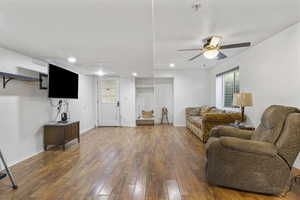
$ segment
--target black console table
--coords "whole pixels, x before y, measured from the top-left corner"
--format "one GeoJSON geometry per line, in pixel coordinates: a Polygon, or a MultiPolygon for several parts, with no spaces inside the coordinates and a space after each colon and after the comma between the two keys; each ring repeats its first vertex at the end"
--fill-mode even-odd
{"type": "Polygon", "coordinates": [[[64,148],[62,149],[65,150],[65,145],[72,140],[77,138],[79,144],[80,142],[80,122],[78,121],[73,121],[75,122],[59,123],[55,122],[46,124],[44,127],[44,150],[47,151],[48,144],[49,145],[60,145],[64,148]]]}

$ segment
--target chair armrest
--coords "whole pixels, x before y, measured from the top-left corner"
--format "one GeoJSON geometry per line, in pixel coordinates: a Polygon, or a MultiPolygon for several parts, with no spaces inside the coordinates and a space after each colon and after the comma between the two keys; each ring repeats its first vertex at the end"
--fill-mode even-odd
{"type": "Polygon", "coordinates": [[[251,139],[252,135],[253,135],[254,131],[246,130],[242,130],[237,128],[226,126],[217,126],[211,130],[210,137],[220,137],[224,136],[233,137],[244,139],[251,139]]]}
{"type": "Polygon", "coordinates": [[[193,116],[199,116],[200,115],[201,107],[189,107],[185,109],[186,117],[193,116]]]}
{"type": "Polygon", "coordinates": [[[236,121],[240,121],[241,119],[241,114],[239,113],[206,113],[205,115],[204,113],[203,120],[205,122],[210,122],[223,124],[227,124],[232,123],[236,121]]]}
{"type": "Polygon", "coordinates": [[[246,140],[237,138],[229,137],[221,137],[219,141],[222,147],[233,150],[241,152],[253,153],[254,154],[270,156],[276,156],[278,152],[276,146],[270,143],[263,142],[250,140],[246,140]]]}

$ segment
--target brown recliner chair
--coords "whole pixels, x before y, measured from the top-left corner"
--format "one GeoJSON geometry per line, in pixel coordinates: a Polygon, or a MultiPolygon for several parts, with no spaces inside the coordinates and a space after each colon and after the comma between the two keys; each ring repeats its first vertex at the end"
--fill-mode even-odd
{"type": "Polygon", "coordinates": [[[273,194],[277,195],[283,192],[290,177],[291,169],[294,162],[300,149],[300,112],[297,108],[273,105],[266,109],[262,117],[260,125],[254,132],[228,127],[217,127],[211,131],[211,136],[206,146],[207,159],[206,168],[207,181],[211,184],[247,191],[268,194],[273,194]]]}

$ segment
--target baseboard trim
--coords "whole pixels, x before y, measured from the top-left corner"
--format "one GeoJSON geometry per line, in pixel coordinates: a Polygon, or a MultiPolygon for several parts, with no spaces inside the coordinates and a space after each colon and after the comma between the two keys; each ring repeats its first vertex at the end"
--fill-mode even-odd
{"type": "MultiPolygon", "coordinates": [[[[42,148],[38,151],[29,155],[30,156],[27,156],[20,160],[14,161],[7,164],[9,165],[7,166],[12,167],[17,164],[31,158],[32,157],[44,152],[43,147],[43,146],[40,147],[42,148]]],[[[93,126],[92,128],[88,128],[84,130],[80,131],[80,135],[84,135],[88,133],[94,129],[95,129],[93,126]]],[[[3,170],[1,166],[0,170],[3,170]]]]}
{"type": "Polygon", "coordinates": [[[175,127],[186,127],[186,124],[174,124],[175,127]]]}
{"type": "Polygon", "coordinates": [[[97,127],[90,127],[92,128],[88,128],[84,130],[80,131],[80,135],[84,135],[84,134],[88,133],[96,128],[97,127]]]}
{"type": "MultiPolygon", "coordinates": [[[[37,152],[31,154],[27,156],[26,156],[20,160],[9,162],[11,163],[7,163],[8,167],[12,167],[17,164],[31,158],[32,157],[37,155],[43,152],[44,152],[43,147],[40,148],[42,149],[37,152]]],[[[1,166],[0,170],[1,170],[5,169],[1,166]]]]}

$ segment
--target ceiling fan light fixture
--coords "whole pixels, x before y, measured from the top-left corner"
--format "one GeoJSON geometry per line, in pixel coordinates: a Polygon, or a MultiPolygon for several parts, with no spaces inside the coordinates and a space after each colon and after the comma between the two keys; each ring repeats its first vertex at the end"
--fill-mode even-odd
{"type": "Polygon", "coordinates": [[[213,36],[211,39],[210,44],[211,46],[216,47],[220,44],[222,38],[218,36],[213,36]]]}
{"type": "Polygon", "coordinates": [[[206,57],[205,58],[209,59],[213,59],[217,57],[219,53],[220,52],[216,49],[211,49],[213,50],[207,50],[202,54],[206,57]]]}

